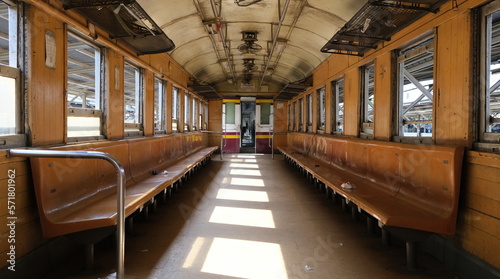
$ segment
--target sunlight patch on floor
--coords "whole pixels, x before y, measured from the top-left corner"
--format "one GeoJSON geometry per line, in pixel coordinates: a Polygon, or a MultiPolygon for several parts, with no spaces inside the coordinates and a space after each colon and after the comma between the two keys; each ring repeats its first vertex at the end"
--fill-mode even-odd
{"type": "Polygon", "coordinates": [[[257,169],[260,167],[256,164],[249,164],[235,163],[231,163],[230,166],[230,168],[244,168],[257,169]]]}
{"type": "Polygon", "coordinates": [[[230,184],[233,185],[248,186],[261,187],[265,187],[265,184],[263,179],[245,178],[231,178],[231,180],[230,184]]]}
{"type": "Polygon", "coordinates": [[[256,209],[242,208],[230,207],[216,206],[210,218],[209,222],[213,223],[235,225],[247,226],[265,228],[275,228],[275,224],[272,212],[269,210],[256,209]]]}
{"type": "Polygon", "coordinates": [[[269,198],[267,192],[263,191],[236,190],[230,189],[219,189],[216,199],[231,200],[239,201],[262,202],[269,202],[269,198]]]}
{"type": "Polygon", "coordinates": [[[265,278],[284,279],[288,278],[281,248],[279,244],[244,240],[221,238],[214,238],[214,239],[202,268],[202,272],[226,276],[251,279],[261,279],[265,278]]]}
{"type": "Polygon", "coordinates": [[[255,170],[239,169],[231,169],[230,174],[231,175],[238,175],[255,176],[261,176],[261,172],[259,170],[255,170]]]}
{"type": "Polygon", "coordinates": [[[205,238],[203,237],[197,237],[191,248],[190,252],[187,257],[183,265],[183,268],[191,268],[195,262],[199,254],[201,249],[203,246],[205,242],[205,238]]]}

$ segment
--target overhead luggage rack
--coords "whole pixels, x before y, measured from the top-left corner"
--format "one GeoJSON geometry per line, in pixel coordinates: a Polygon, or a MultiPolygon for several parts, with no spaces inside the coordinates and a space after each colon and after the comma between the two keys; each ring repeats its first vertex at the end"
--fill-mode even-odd
{"type": "Polygon", "coordinates": [[[303,80],[289,83],[285,85],[275,98],[275,100],[290,100],[297,96],[312,86],[312,77],[310,77],[303,80]]]}
{"type": "Polygon", "coordinates": [[[172,50],[176,47],[173,42],[151,18],[135,0],[103,0],[99,1],[87,0],[60,0],[63,4],[64,9],[71,9],[75,10],[94,24],[110,34],[111,38],[120,40],[131,47],[140,55],[167,52],[172,50]]]}
{"type": "Polygon", "coordinates": [[[446,1],[440,0],[427,0],[421,1],[413,0],[401,1],[379,0],[369,0],[355,15],[352,19],[347,22],[322,48],[320,52],[359,56],[363,56],[365,52],[371,49],[375,49],[380,42],[385,41],[389,41],[392,35],[401,30],[413,22],[430,12],[436,13],[440,5],[446,1]]]}
{"type": "Polygon", "coordinates": [[[189,85],[188,87],[194,91],[196,93],[202,97],[208,100],[215,100],[222,99],[221,97],[213,87],[209,85],[193,84],[195,85],[189,85]]]}

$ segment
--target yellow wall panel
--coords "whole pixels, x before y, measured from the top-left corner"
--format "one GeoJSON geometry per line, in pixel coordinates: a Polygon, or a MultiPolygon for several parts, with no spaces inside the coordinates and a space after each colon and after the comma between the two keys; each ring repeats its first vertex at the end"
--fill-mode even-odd
{"type": "Polygon", "coordinates": [[[344,91],[344,98],[345,102],[344,113],[344,135],[351,136],[358,136],[359,134],[360,97],[360,79],[359,70],[356,68],[345,74],[344,82],[345,86],[344,91]]]}
{"type": "Polygon", "coordinates": [[[392,133],[392,128],[393,124],[392,117],[394,113],[393,106],[394,106],[393,99],[393,68],[392,53],[388,52],[377,57],[375,61],[375,90],[374,127],[374,138],[380,140],[390,140],[392,133]]]}

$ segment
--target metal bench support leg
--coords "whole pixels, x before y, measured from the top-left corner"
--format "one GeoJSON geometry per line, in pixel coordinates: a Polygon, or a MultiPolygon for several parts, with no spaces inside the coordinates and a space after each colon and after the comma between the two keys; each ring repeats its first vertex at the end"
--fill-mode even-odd
{"type": "Polygon", "coordinates": [[[341,198],[342,213],[343,211],[344,213],[347,212],[347,203],[345,199],[346,198],[341,198]]]}
{"type": "Polygon", "coordinates": [[[389,247],[390,245],[390,234],[386,229],[382,228],[381,230],[382,234],[382,246],[385,247],[389,247]]]}
{"type": "Polygon", "coordinates": [[[94,267],[94,244],[92,243],[90,244],[86,244],[85,247],[85,271],[87,272],[91,272],[94,267]]]}
{"type": "Polygon", "coordinates": [[[355,206],[351,206],[351,219],[353,220],[357,220],[358,218],[357,214],[358,212],[357,207],[355,206]]]}
{"type": "Polygon", "coordinates": [[[372,236],[376,235],[375,228],[376,221],[373,217],[369,216],[367,216],[367,234],[370,236],[372,236]]]}
{"type": "Polygon", "coordinates": [[[126,229],[129,234],[133,234],[134,230],[134,224],[133,217],[130,217],[126,219],[126,229]]]}
{"type": "Polygon", "coordinates": [[[420,270],[418,265],[417,258],[417,242],[413,241],[407,241],[406,244],[406,248],[407,266],[408,270],[413,271],[418,271],[420,270]]]}

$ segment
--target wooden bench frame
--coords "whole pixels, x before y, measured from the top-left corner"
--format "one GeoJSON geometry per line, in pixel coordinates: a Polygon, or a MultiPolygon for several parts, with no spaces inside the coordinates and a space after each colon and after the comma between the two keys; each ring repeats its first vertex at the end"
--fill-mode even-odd
{"type": "MultiPolygon", "coordinates": [[[[61,235],[72,235],[89,246],[88,252],[93,253],[93,244],[112,232],[117,224],[117,170],[105,161],[71,157],[61,158],[31,157],[30,160],[35,191],[42,229],[44,237],[53,237],[61,235]]],[[[209,160],[218,147],[206,147],[207,136],[201,132],[129,139],[116,141],[100,141],[43,148],[49,151],[92,151],[110,155],[122,166],[126,183],[124,202],[124,217],[130,217],[136,212],[147,211],[150,204],[156,205],[156,198],[160,195],[165,198],[171,191],[173,187],[177,187],[195,171],[209,160]]],[[[87,261],[93,261],[93,255],[87,254],[87,261]]]]}
{"type": "Polygon", "coordinates": [[[450,234],[455,233],[458,208],[461,169],[462,165],[464,147],[454,147],[405,144],[401,143],[302,133],[288,133],[288,147],[277,147],[286,160],[304,172],[312,182],[323,185],[326,191],[342,197],[343,208],[350,204],[354,219],[359,211],[367,214],[369,233],[373,232],[371,227],[376,219],[382,229],[384,242],[387,242],[388,232],[398,235],[406,241],[408,269],[418,269],[415,243],[431,233],[450,234]],[[346,189],[344,182],[353,185],[355,189],[346,189]]]}

